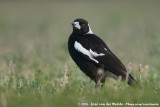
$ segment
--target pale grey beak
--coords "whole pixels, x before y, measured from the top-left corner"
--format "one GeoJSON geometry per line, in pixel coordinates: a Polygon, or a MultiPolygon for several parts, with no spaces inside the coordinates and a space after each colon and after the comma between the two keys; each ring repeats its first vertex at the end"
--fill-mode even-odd
{"type": "Polygon", "coordinates": [[[80,29],[81,29],[80,24],[79,26],[79,22],[72,22],[72,24],[75,28],[80,29]]]}

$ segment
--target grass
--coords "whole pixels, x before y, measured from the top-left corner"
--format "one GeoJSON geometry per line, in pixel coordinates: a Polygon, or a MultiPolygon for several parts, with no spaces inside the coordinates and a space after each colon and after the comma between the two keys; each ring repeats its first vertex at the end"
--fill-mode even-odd
{"type": "Polygon", "coordinates": [[[60,106],[71,107],[71,106],[75,107],[79,104],[84,105],[102,103],[123,103],[138,104],[147,103],[160,104],[160,81],[159,77],[160,73],[160,47],[159,49],[160,41],[160,28],[159,1],[149,1],[144,1],[71,1],[38,1],[0,1],[0,107],[33,107],[37,106],[42,107],[60,106]],[[133,88],[127,85],[126,82],[119,82],[109,78],[107,78],[104,88],[94,89],[94,82],[92,81],[80,71],[71,58],[68,53],[67,46],[68,38],[72,31],[71,24],[70,24],[75,18],[86,18],[89,22],[93,32],[103,39],[115,54],[118,56],[138,82],[142,84],[144,88],[140,89],[133,88]],[[141,80],[140,77],[139,72],[141,72],[141,80]]]}

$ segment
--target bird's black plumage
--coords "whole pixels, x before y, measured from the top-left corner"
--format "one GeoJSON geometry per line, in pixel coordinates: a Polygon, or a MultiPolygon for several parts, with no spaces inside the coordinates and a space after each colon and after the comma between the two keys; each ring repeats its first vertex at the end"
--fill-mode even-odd
{"type": "MultiPolygon", "coordinates": [[[[68,45],[68,49],[71,56],[74,61],[85,74],[95,81],[96,85],[100,82],[103,84],[104,83],[107,76],[111,76],[115,78],[119,77],[120,76],[123,78],[121,79],[126,79],[127,72],[125,67],[119,59],[115,56],[104,42],[104,41],[94,34],[93,34],[87,21],[83,19],[77,19],[72,23],[73,27],[73,31],[69,38],[68,45]]],[[[132,84],[134,80],[134,79],[130,74],[128,77],[128,84],[132,84]]]]}

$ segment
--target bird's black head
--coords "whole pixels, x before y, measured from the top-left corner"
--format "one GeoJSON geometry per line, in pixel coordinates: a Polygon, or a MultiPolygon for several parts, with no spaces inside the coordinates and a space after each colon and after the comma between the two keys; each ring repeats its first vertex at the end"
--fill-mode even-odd
{"type": "Polygon", "coordinates": [[[81,18],[77,19],[76,20],[72,22],[73,28],[73,33],[78,34],[82,34],[91,33],[89,34],[93,33],[91,30],[89,25],[87,21],[83,19],[79,19],[81,18]]]}

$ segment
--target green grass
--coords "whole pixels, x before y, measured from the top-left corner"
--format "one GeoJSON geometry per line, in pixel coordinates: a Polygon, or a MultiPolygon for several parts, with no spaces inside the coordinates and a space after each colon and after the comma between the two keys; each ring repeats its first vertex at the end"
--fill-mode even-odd
{"type": "Polygon", "coordinates": [[[51,1],[6,1],[0,1],[0,107],[50,107],[54,106],[77,107],[79,102],[80,104],[103,103],[135,103],[139,104],[146,103],[156,103],[160,104],[160,77],[159,79],[160,72],[160,21],[159,6],[160,2],[158,0],[150,1],[113,1],[106,1],[51,1]],[[96,34],[104,40],[111,49],[121,60],[135,78],[143,87],[142,89],[138,89],[128,86],[125,81],[123,82],[118,82],[112,79],[108,78],[104,87],[102,88],[94,89],[94,82],[92,81],[80,71],[71,58],[68,53],[67,46],[68,38],[72,31],[71,22],[77,18],[84,18],[88,20],[93,31],[96,34]],[[138,67],[142,63],[142,79],[140,80],[138,67]]]}

